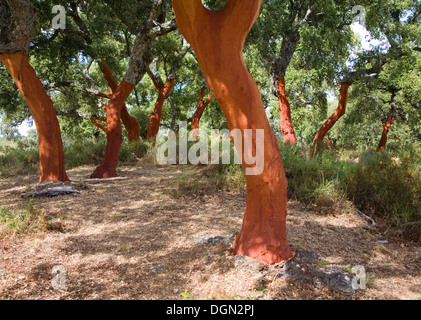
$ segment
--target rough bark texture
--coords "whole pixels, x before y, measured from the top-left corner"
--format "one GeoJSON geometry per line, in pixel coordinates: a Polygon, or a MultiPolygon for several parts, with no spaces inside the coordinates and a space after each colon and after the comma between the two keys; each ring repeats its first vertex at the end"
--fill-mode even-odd
{"type": "Polygon", "coordinates": [[[149,141],[153,141],[156,137],[159,131],[161,119],[162,119],[162,113],[163,105],[166,100],[173,89],[175,85],[175,78],[168,78],[165,85],[160,78],[158,78],[152,74],[150,74],[152,80],[155,86],[158,91],[158,97],[155,106],[154,112],[152,112],[149,118],[149,123],[148,127],[147,136],[149,141]]]}
{"type": "Polygon", "coordinates": [[[39,143],[40,163],[40,177],[39,182],[41,183],[53,180],[60,181],[69,181],[65,170],[63,146],[61,136],[60,128],[52,101],[45,91],[43,85],[37,76],[34,70],[29,63],[27,56],[21,53],[14,53],[12,54],[0,54],[0,60],[6,67],[26,101],[31,111],[37,130],[39,143]]]}
{"type": "Polygon", "coordinates": [[[311,154],[314,155],[318,146],[320,146],[325,138],[329,131],[342,116],[345,115],[346,111],[348,97],[348,93],[350,85],[348,82],[341,83],[339,104],[338,107],[333,114],[325,123],[320,129],[313,140],[313,144],[311,154]]]}
{"type": "Polygon", "coordinates": [[[107,126],[106,130],[107,136],[107,143],[104,157],[103,158],[102,163],[91,176],[91,178],[111,178],[116,177],[116,170],[120,149],[123,140],[121,122],[121,111],[126,100],[134,89],[134,85],[123,80],[120,85],[112,96],[106,108],[107,116],[107,126]]]}
{"type": "MultiPolygon", "coordinates": [[[[128,111],[125,102],[122,108],[121,115],[121,119],[128,133],[128,138],[129,142],[133,142],[140,139],[140,127],[136,119],[130,115],[128,111]]],[[[100,64],[100,68],[108,85],[110,89],[112,95],[118,88],[118,84],[113,75],[110,69],[104,59],[100,64]]]]}
{"type": "Polygon", "coordinates": [[[192,132],[193,138],[195,140],[199,137],[198,132],[200,125],[200,120],[206,107],[210,104],[212,98],[211,94],[209,94],[206,101],[204,99],[204,95],[206,90],[206,86],[203,86],[200,93],[198,105],[195,113],[192,119],[192,126],[193,134],[192,132]]]}
{"type": "Polygon", "coordinates": [[[19,52],[27,56],[29,52],[29,45],[34,34],[37,15],[36,10],[29,0],[0,0],[0,53],[14,53],[19,52]]]}
{"type": "Polygon", "coordinates": [[[281,122],[280,121],[281,130],[283,134],[283,139],[284,143],[288,143],[292,145],[296,143],[297,141],[295,133],[292,122],[291,112],[290,105],[286,90],[285,83],[285,78],[286,77],[282,76],[277,79],[278,96],[279,110],[281,122]]]}
{"type": "MultiPolygon", "coordinates": [[[[286,232],[287,200],[287,182],[277,141],[269,125],[262,100],[257,85],[249,73],[244,63],[242,53],[246,37],[259,14],[260,0],[247,1],[235,0],[228,0],[224,8],[215,12],[210,11],[204,7],[201,0],[173,0],[173,7],[179,29],[193,48],[195,52],[204,75],[224,113],[230,130],[235,129],[240,129],[244,135],[244,129],[264,129],[264,157],[265,161],[263,173],[255,176],[247,175],[247,201],[243,227],[233,246],[233,250],[236,255],[245,255],[263,262],[273,264],[292,258],[292,252],[287,240],[286,232]]],[[[253,167],[246,164],[243,157],[243,169],[253,167]]],[[[257,150],[255,138],[253,144],[253,151],[257,150]]]]}
{"type": "Polygon", "coordinates": [[[390,128],[393,124],[396,118],[395,117],[394,115],[387,120],[383,122],[383,131],[381,139],[378,146],[377,151],[382,151],[385,149],[388,139],[388,135],[390,128]]]}

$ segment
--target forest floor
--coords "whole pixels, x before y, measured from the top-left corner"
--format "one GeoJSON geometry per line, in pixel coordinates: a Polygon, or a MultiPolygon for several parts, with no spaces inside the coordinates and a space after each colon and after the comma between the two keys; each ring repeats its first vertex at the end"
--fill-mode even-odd
{"type": "MultiPolygon", "coordinates": [[[[288,235],[290,243],[318,253],[323,265],[348,270],[357,265],[364,266],[368,274],[367,289],[358,291],[354,296],[347,296],[285,278],[263,279],[250,269],[236,267],[229,245],[222,243],[213,245],[198,243],[197,238],[209,236],[226,236],[240,231],[245,207],[245,194],[241,192],[214,191],[205,193],[199,192],[176,198],[178,182],[184,178],[204,179],[200,168],[184,167],[129,167],[120,168],[119,175],[129,179],[91,185],[83,194],[35,199],[34,208],[42,212],[51,227],[19,236],[7,236],[0,240],[0,299],[227,299],[421,299],[421,246],[405,240],[394,230],[381,227],[367,228],[368,222],[352,211],[326,215],[296,202],[289,202],[288,235]],[[54,289],[52,283],[53,276],[52,269],[60,265],[66,273],[66,287],[61,290],[54,289]]],[[[38,180],[34,175],[0,179],[0,208],[24,207],[28,201],[19,196],[38,180]]],[[[83,167],[68,172],[72,179],[85,179],[95,168],[83,167]]]]}

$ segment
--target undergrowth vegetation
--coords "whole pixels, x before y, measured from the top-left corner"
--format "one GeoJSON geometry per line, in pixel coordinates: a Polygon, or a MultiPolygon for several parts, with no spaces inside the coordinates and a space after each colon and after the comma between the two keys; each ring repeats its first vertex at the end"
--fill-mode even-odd
{"type": "Polygon", "coordinates": [[[11,207],[0,208],[0,239],[8,235],[19,236],[26,234],[33,231],[40,230],[44,230],[48,229],[48,223],[46,218],[43,212],[34,206],[34,202],[31,198],[26,204],[23,208],[9,208],[11,207]]]}
{"type": "MultiPolygon", "coordinates": [[[[344,210],[356,208],[373,217],[382,219],[410,231],[419,240],[421,228],[421,152],[419,148],[379,152],[340,150],[323,152],[311,158],[307,151],[298,146],[280,147],[288,183],[288,198],[305,204],[324,213],[336,213],[344,210]]],[[[182,170],[176,185],[172,186],[172,196],[178,198],[195,194],[204,194],[219,190],[234,191],[245,190],[245,179],[241,165],[223,165],[197,166],[192,170],[182,170]]],[[[38,148],[36,138],[27,137],[14,142],[5,142],[0,144],[0,178],[25,174],[36,174],[38,170],[38,148]]],[[[65,140],[66,168],[72,168],[85,165],[96,165],[100,163],[105,145],[105,139],[93,139],[73,140],[65,140]]],[[[156,164],[154,148],[149,143],[142,141],[130,144],[123,143],[120,156],[121,164],[156,164]]],[[[1,214],[2,224],[11,211],[3,210],[1,214]]],[[[22,218],[21,212],[16,214],[21,218],[22,218]]]]}

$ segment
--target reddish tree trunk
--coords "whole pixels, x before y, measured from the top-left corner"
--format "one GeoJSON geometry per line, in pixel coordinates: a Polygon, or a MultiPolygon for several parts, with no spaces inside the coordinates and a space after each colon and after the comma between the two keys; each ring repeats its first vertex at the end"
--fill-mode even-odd
{"type": "Polygon", "coordinates": [[[165,101],[168,97],[175,85],[175,79],[171,78],[168,78],[165,85],[163,83],[159,82],[153,76],[152,78],[154,84],[158,91],[158,97],[155,106],[154,112],[150,115],[150,119],[148,127],[147,136],[149,141],[153,141],[156,137],[159,131],[160,124],[162,117],[162,113],[163,105],[165,101]]]}
{"type": "Polygon", "coordinates": [[[383,131],[381,139],[378,146],[377,151],[382,151],[385,149],[388,139],[388,135],[390,128],[393,124],[396,118],[394,117],[396,116],[392,116],[390,119],[384,122],[383,123],[383,131]]]}
{"type": "MultiPolygon", "coordinates": [[[[140,127],[136,119],[130,115],[128,111],[125,103],[124,102],[121,112],[121,119],[128,133],[128,138],[129,142],[133,142],[140,139],[140,127]]],[[[109,87],[111,91],[111,94],[115,92],[118,88],[118,84],[113,75],[110,69],[104,59],[100,64],[100,68],[109,87]]]]}
{"type": "MultiPolygon", "coordinates": [[[[244,139],[245,129],[262,129],[264,133],[264,162],[263,173],[259,175],[246,175],[247,187],[247,200],[245,214],[241,234],[237,237],[233,246],[233,252],[237,255],[245,255],[263,262],[273,264],[292,258],[292,250],[287,241],[286,230],[287,202],[287,183],[278,144],[269,124],[257,85],[249,73],[244,63],[242,54],[246,37],[259,14],[260,0],[247,1],[237,0],[228,0],[223,10],[212,12],[204,7],[201,0],[173,0],[173,7],[179,29],[193,48],[207,82],[224,112],[230,130],[237,129],[241,130],[244,139]]],[[[253,167],[245,163],[244,148],[242,148],[243,167],[244,171],[253,167]]],[[[256,152],[256,136],[254,136],[252,150],[256,152]]]]}
{"type": "Polygon", "coordinates": [[[297,141],[294,129],[292,122],[291,111],[289,100],[287,96],[285,81],[285,76],[281,76],[277,79],[278,95],[279,109],[281,130],[283,134],[283,139],[284,143],[288,143],[291,145],[295,144],[297,141]]]}
{"type": "Polygon", "coordinates": [[[111,178],[116,177],[116,171],[121,145],[123,140],[121,122],[121,111],[126,100],[134,89],[134,85],[123,80],[122,82],[112,96],[106,108],[107,116],[107,126],[106,130],[107,136],[107,143],[104,157],[102,163],[91,176],[93,178],[111,178]]]}
{"type": "Polygon", "coordinates": [[[31,111],[34,121],[36,125],[39,143],[40,169],[40,177],[39,182],[41,183],[53,180],[58,181],[69,181],[65,169],[63,146],[60,128],[56,113],[52,101],[45,91],[42,83],[37,76],[35,71],[29,63],[27,56],[21,53],[15,53],[11,54],[0,54],[0,60],[6,67],[26,101],[31,111]]]}
{"type": "Polygon", "coordinates": [[[325,137],[329,131],[335,124],[346,112],[347,103],[350,84],[344,81],[341,85],[339,103],[338,107],[333,114],[325,123],[320,129],[313,140],[313,144],[312,148],[311,153],[313,156],[316,151],[317,147],[321,145],[325,137]]]}
{"type": "Polygon", "coordinates": [[[205,85],[201,90],[200,94],[199,101],[196,111],[192,119],[193,140],[198,138],[198,132],[200,125],[200,120],[206,107],[210,104],[212,98],[211,94],[209,94],[206,101],[204,101],[204,96],[206,89],[205,85]]]}
{"type": "Polygon", "coordinates": [[[329,151],[330,150],[334,149],[333,148],[332,143],[330,139],[329,134],[326,134],[326,139],[329,151]]]}

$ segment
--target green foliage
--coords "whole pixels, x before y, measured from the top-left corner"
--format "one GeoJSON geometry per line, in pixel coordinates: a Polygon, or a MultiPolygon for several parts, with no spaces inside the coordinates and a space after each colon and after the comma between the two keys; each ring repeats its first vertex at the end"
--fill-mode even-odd
{"type": "Polygon", "coordinates": [[[421,174],[420,167],[414,164],[414,159],[404,158],[385,152],[377,153],[369,152],[363,154],[359,163],[353,175],[348,178],[346,182],[349,196],[357,207],[362,210],[371,211],[376,215],[388,218],[395,224],[401,226],[407,226],[415,223],[421,225],[421,174]]]}
{"type": "Polygon", "coordinates": [[[36,134],[33,133],[27,137],[18,139],[14,141],[8,141],[5,139],[0,139],[0,178],[33,173],[37,171],[39,167],[39,154],[36,134]]]}
{"type": "Polygon", "coordinates": [[[329,207],[345,205],[346,201],[352,201],[357,208],[373,215],[389,221],[396,226],[413,228],[421,230],[421,155],[420,150],[412,152],[411,157],[406,157],[405,153],[372,152],[354,153],[341,152],[337,153],[327,152],[310,159],[305,152],[296,147],[287,147],[282,150],[285,169],[288,180],[288,194],[290,199],[295,199],[299,201],[324,207],[329,207]]]}

